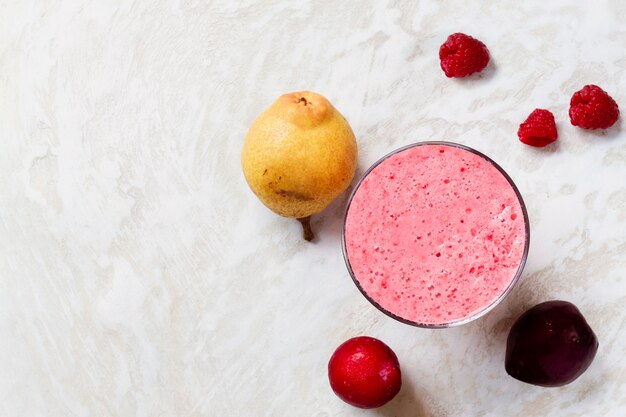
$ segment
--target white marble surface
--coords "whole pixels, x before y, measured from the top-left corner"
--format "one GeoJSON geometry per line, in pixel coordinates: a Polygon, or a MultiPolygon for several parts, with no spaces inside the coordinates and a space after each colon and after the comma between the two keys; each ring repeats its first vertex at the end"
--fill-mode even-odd
{"type": "Polygon", "coordinates": [[[11,417],[58,416],[429,416],[622,417],[626,412],[626,123],[600,134],[582,131],[569,125],[567,111],[570,94],[587,83],[600,84],[626,109],[626,4],[623,0],[581,1],[287,1],[151,1],[4,0],[0,6],[0,413],[11,417]],[[393,322],[366,302],[348,277],[339,247],[343,197],[313,221],[320,239],[312,245],[301,240],[298,222],[275,217],[256,200],[244,182],[238,161],[242,140],[252,119],[281,93],[308,88],[326,95],[345,114],[359,139],[359,172],[391,149],[419,140],[450,140],[473,146],[494,158],[512,175],[526,199],[532,224],[531,254],[522,282],[502,305],[477,322],[456,329],[428,331],[393,322]],[[544,389],[520,383],[504,374],[503,363],[506,333],[514,318],[533,303],[558,297],[577,303],[600,338],[600,348],[593,366],[576,382],[561,389],[544,389]],[[333,395],[327,382],[326,363],[334,348],[347,338],[363,334],[381,338],[397,352],[404,372],[404,388],[395,400],[379,410],[363,411],[344,404],[333,395]],[[438,67],[438,46],[455,30],[472,34],[487,43],[494,61],[482,76],[460,81],[446,79],[438,67]],[[542,151],[520,145],[516,136],[517,125],[537,106],[555,111],[560,137],[558,144],[542,151]]]}

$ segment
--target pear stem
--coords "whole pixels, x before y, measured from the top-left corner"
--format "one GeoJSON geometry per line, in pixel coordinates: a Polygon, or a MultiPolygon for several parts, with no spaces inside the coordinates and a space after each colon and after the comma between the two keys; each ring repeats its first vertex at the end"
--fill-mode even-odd
{"type": "Polygon", "coordinates": [[[307,241],[312,241],[314,237],[314,234],[311,228],[310,222],[311,216],[307,216],[305,217],[296,219],[301,223],[303,230],[303,238],[307,241]]]}

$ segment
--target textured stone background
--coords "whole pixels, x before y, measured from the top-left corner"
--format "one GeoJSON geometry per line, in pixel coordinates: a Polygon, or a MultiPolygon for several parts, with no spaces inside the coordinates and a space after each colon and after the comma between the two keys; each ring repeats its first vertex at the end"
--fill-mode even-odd
{"type": "Polygon", "coordinates": [[[626,109],[626,4],[621,0],[597,1],[341,1],[159,1],[3,0],[0,9],[0,416],[107,416],[150,417],[233,416],[514,416],[621,417],[626,413],[626,136],[623,122],[605,133],[585,132],[570,126],[566,114],[571,93],[588,83],[600,84],[626,109]],[[418,140],[450,140],[472,146],[490,155],[511,174],[525,197],[532,224],[531,253],[522,282],[505,302],[481,320],[463,327],[436,332],[412,328],[383,316],[360,295],[346,273],[339,245],[343,197],[313,221],[320,239],[312,245],[301,240],[298,223],[272,215],[250,193],[239,170],[239,151],[251,120],[281,93],[308,88],[326,95],[350,121],[360,145],[360,173],[386,152],[418,140]],[[577,303],[600,338],[600,351],[590,370],[574,383],[558,390],[521,384],[504,374],[503,363],[506,333],[514,318],[533,303],[557,297],[577,303]],[[327,384],[326,363],[337,344],[361,333],[381,338],[396,350],[404,371],[404,388],[394,401],[380,410],[356,410],[336,399],[327,384]],[[482,75],[459,81],[446,79],[438,67],[438,46],[455,30],[472,34],[487,43],[494,61],[482,75]],[[520,145],[516,136],[517,125],[536,107],[550,108],[556,115],[560,136],[558,144],[542,151],[520,145]]]}

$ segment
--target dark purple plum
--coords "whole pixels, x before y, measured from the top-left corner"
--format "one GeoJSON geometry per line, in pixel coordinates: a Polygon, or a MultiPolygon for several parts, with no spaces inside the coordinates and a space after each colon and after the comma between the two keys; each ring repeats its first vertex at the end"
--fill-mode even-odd
{"type": "Polygon", "coordinates": [[[567,301],[548,301],[532,307],[519,317],[510,330],[507,341],[505,367],[507,373],[518,380],[531,384],[548,387],[563,386],[575,380],[587,369],[595,357],[598,347],[598,339],[577,307],[567,301]]]}

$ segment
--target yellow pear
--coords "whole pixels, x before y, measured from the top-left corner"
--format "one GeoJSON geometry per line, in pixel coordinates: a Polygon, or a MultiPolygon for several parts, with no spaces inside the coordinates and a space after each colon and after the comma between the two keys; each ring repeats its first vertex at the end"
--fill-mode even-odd
{"type": "Polygon", "coordinates": [[[302,224],[306,241],[314,237],[310,227],[310,216],[323,210],[348,187],[353,178],[357,162],[357,145],[353,131],[346,120],[325,97],[310,91],[303,91],[282,95],[254,121],[246,136],[241,157],[243,171],[248,184],[257,197],[271,210],[282,216],[298,219],[302,224]]]}

